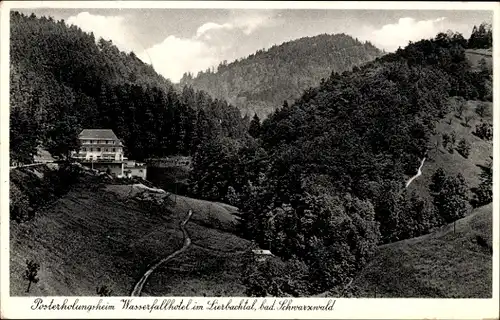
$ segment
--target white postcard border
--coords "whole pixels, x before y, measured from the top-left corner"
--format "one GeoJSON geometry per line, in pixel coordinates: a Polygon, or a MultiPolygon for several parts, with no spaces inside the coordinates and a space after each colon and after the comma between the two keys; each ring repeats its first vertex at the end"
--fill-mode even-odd
{"type": "MultiPolygon", "coordinates": [[[[318,1],[308,2],[260,1],[250,2],[228,1],[74,1],[6,1],[1,3],[0,90],[0,139],[0,206],[1,218],[0,222],[1,266],[0,296],[1,318],[126,318],[227,318],[270,319],[274,318],[327,319],[341,318],[350,319],[386,319],[390,318],[405,319],[437,318],[458,319],[498,318],[499,280],[499,201],[499,161],[494,162],[493,192],[494,196],[493,209],[493,299],[346,299],[324,298],[293,298],[293,305],[308,304],[326,304],[329,299],[336,300],[332,311],[197,311],[193,310],[143,311],[121,310],[122,299],[133,299],[134,303],[146,305],[164,299],[187,300],[192,299],[196,304],[205,305],[209,300],[218,299],[222,304],[230,299],[237,301],[244,299],[255,300],[247,297],[238,298],[156,297],[114,297],[110,298],[94,297],[40,297],[46,304],[52,299],[57,303],[62,303],[67,298],[67,304],[72,304],[77,298],[80,304],[96,304],[100,299],[104,304],[116,306],[115,311],[95,310],[91,311],[31,310],[37,297],[9,297],[9,228],[8,189],[9,163],[8,159],[9,149],[9,107],[9,11],[13,8],[198,8],[279,9],[395,9],[444,10],[494,10],[493,26],[495,35],[500,28],[499,4],[491,2],[323,2],[318,1]]],[[[498,69],[499,43],[494,39],[493,57],[494,61],[494,144],[493,153],[496,160],[500,158],[498,129],[500,117],[498,109],[500,82],[498,69]]],[[[258,298],[257,307],[264,298],[258,298]]],[[[280,297],[277,302],[286,300],[280,297]]]]}

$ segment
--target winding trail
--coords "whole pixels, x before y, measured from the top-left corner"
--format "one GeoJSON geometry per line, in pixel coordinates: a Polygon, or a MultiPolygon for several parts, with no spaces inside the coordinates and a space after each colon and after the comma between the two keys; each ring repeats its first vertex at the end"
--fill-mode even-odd
{"type": "Polygon", "coordinates": [[[178,250],[166,257],[162,259],[149,268],[142,277],[137,283],[131,293],[131,296],[140,296],[144,285],[147,281],[152,272],[162,264],[167,262],[171,260],[180,254],[187,250],[187,249],[191,244],[191,239],[185,227],[192,215],[192,210],[189,210],[187,214],[185,219],[179,224],[184,236],[183,246],[178,250]]]}
{"type": "Polygon", "coordinates": [[[409,179],[406,184],[406,188],[408,188],[408,187],[411,183],[414,180],[421,175],[422,175],[422,171],[421,170],[425,161],[426,158],[424,157],[421,162],[420,167],[419,166],[417,174],[409,179]]]}
{"type": "Polygon", "coordinates": [[[29,164],[13,166],[10,166],[10,170],[15,169],[30,167],[40,166],[52,163],[57,163],[57,161],[49,161],[45,162],[35,163],[29,164]]]}

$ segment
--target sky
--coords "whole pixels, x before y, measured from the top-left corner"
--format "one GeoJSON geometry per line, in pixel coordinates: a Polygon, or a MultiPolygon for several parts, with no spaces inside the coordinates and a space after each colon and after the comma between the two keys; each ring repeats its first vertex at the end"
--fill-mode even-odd
{"type": "Polygon", "coordinates": [[[157,72],[174,82],[178,82],[185,72],[196,74],[224,61],[230,62],[249,55],[260,49],[266,49],[272,46],[303,37],[324,34],[346,33],[363,41],[369,41],[379,48],[389,52],[405,46],[410,41],[417,41],[423,38],[431,38],[440,32],[450,30],[460,32],[468,39],[474,25],[478,25],[483,22],[492,23],[492,11],[478,10],[473,11],[443,10],[355,10],[333,9],[290,9],[268,10],[246,9],[74,9],[47,9],[20,9],[19,11],[29,14],[34,13],[38,16],[51,16],[56,20],[64,19],[65,23],[76,25],[86,32],[93,32],[97,41],[100,37],[112,41],[120,50],[128,52],[133,51],[144,62],[152,65],[157,72]]]}

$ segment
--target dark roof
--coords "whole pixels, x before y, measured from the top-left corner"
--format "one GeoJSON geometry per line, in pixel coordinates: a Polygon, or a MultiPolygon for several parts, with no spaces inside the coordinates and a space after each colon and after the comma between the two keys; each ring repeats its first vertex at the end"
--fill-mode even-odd
{"type": "Polygon", "coordinates": [[[79,136],[80,139],[90,139],[119,140],[112,130],[110,129],[83,129],[79,136]]]}

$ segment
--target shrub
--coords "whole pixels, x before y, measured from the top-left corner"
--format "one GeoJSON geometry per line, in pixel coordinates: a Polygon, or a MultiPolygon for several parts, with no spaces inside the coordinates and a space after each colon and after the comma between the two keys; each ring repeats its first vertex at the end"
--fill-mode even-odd
{"type": "Polygon", "coordinates": [[[29,218],[30,209],[29,204],[29,200],[27,196],[23,194],[19,188],[15,184],[11,183],[9,192],[10,194],[9,202],[10,204],[10,218],[18,222],[22,222],[28,220],[29,218]]]}
{"type": "Polygon", "coordinates": [[[491,141],[493,138],[493,128],[491,124],[490,123],[482,122],[480,124],[476,125],[475,135],[484,140],[491,141]]]}
{"type": "Polygon", "coordinates": [[[103,285],[96,288],[96,293],[100,296],[102,297],[107,296],[111,296],[112,294],[112,290],[105,285],[103,285]]]}
{"type": "Polygon", "coordinates": [[[291,259],[284,262],[273,256],[265,258],[265,261],[258,261],[249,254],[244,273],[244,284],[246,287],[245,295],[250,296],[258,297],[273,296],[277,297],[288,296],[299,297],[309,294],[308,270],[307,266],[302,262],[296,259],[291,259]]]}
{"type": "Polygon", "coordinates": [[[32,260],[26,260],[26,269],[24,275],[24,279],[28,281],[28,286],[26,292],[28,292],[29,294],[30,288],[32,283],[37,283],[39,282],[38,273],[40,266],[39,264],[32,260]]]}
{"type": "Polygon", "coordinates": [[[463,139],[462,138],[458,144],[457,149],[457,150],[464,158],[468,158],[468,157],[470,153],[471,146],[469,142],[467,140],[463,139]]]}
{"type": "Polygon", "coordinates": [[[476,108],[476,113],[481,117],[485,117],[489,115],[490,113],[490,111],[488,107],[488,104],[483,102],[479,102],[476,108]]]}

